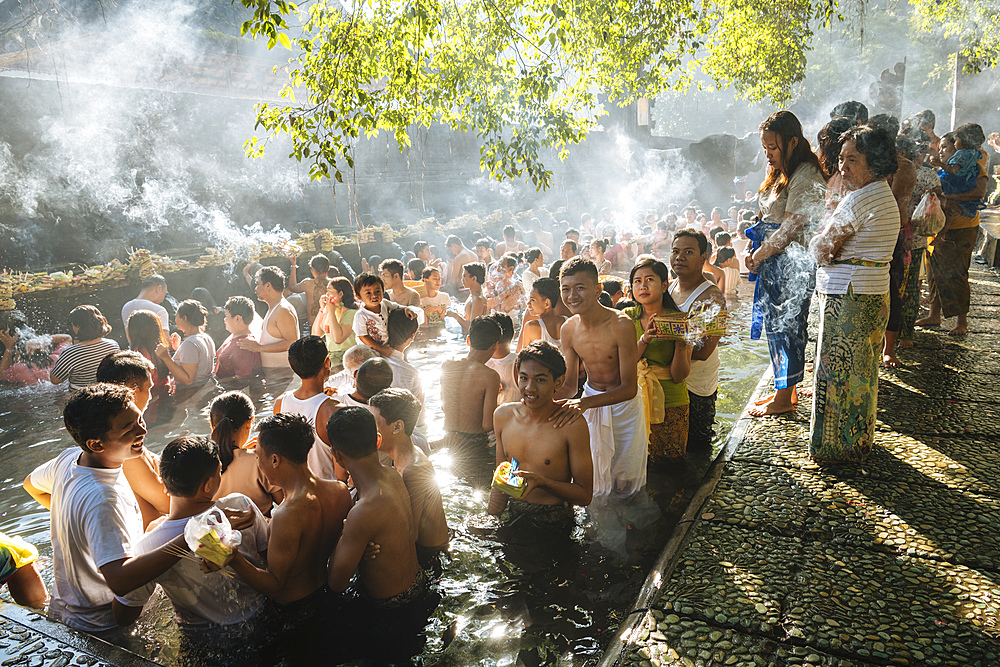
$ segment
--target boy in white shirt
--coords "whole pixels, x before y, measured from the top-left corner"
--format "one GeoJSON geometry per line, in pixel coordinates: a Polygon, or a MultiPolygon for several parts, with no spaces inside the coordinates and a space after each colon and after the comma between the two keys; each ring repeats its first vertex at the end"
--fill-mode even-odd
{"type": "MultiPolygon", "coordinates": [[[[269,536],[269,526],[257,507],[250,499],[240,494],[233,494],[217,501],[212,500],[221,483],[221,464],[216,444],[204,436],[183,436],[170,442],[161,453],[160,473],[170,496],[170,511],[165,520],[142,537],[135,546],[135,552],[139,554],[151,551],[183,534],[189,519],[231,503],[243,501],[246,510],[241,513],[239,524],[248,524],[241,530],[242,540],[238,550],[249,560],[259,566],[265,560],[269,536]]],[[[116,596],[113,606],[119,625],[129,625],[135,621],[159,584],[173,604],[176,620],[182,629],[206,625],[229,626],[249,620],[256,616],[264,606],[266,598],[238,577],[202,572],[198,562],[184,558],[154,580],[124,596],[116,596]]]]}
{"type": "Polygon", "coordinates": [[[440,271],[433,267],[427,267],[422,271],[421,278],[428,295],[420,298],[420,306],[424,311],[427,323],[432,324],[443,324],[445,315],[451,307],[451,299],[449,295],[440,291],[442,282],[440,271]]]}
{"type": "Polygon", "coordinates": [[[495,321],[501,330],[501,337],[498,342],[496,351],[491,359],[487,360],[485,364],[500,374],[501,386],[498,399],[498,405],[511,402],[520,402],[521,396],[514,377],[514,366],[517,354],[510,350],[513,337],[513,322],[510,316],[505,313],[494,313],[488,316],[495,321]]]}
{"type": "Polygon", "coordinates": [[[111,609],[115,594],[124,595],[166,571],[179,559],[168,550],[174,547],[186,548],[182,538],[143,555],[133,555],[133,546],[143,534],[143,524],[136,498],[122,471],[122,462],[144,455],[143,441],[146,431],[141,412],[133,401],[133,391],[123,386],[98,383],[76,392],[68,401],[63,411],[65,427],[81,449],[67,449],[54,459],[36,468],[24,482],[24,487],[33,498],[51,511],[51,534],[54,580],[48,615],[75,629],[95,633],[115,630],[116,623],[111,609]]]}
{"type": "MultiPolygon", "coordinates": [[[[392,350],[388,345],[388,316],[391,311],[402,306],[384,298],[384,283],[380,277],[370,273],[360,273],[354,281],[354,292],[364,305],[356,312],[353,324],[353,330],[359,343],[366,345],[386,357],[392,354],[392,350]]],[[[422,311],[407,309],[411,316],[422,322],[423,316],[422,311]]]]}

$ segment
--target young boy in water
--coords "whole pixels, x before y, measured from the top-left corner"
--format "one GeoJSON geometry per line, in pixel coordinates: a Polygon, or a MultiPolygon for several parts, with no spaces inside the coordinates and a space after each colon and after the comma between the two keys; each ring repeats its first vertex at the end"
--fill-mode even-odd
{"type": "Polygon", "coordinates": [[[418,558],[425,567],[433,561],[436,554],[447,547],[449,532],[434,467],[430,460],[411,440],[421,407],[416,398],[404,389],[389,388],[376,394],[369,401],[370,409],[374,417],[380,439],[379,450],[392,459],[394,469],[400,474],[409,495],[412,517],[417,529],[416,539],[418,558]]]}
{"type": "Polygon", "coordinates": [[[381,607],[396,607],[420,597],[425,589],[426,581],[418,562],[416,551],[417,529],[412,517],[409,495],[402,478],[398,473],[381,465],[378,454],[378,434],[374,415],[364,408],[348,407],[340,410],[332,416],[327,426],[336,459],[350,474],[359,493],[358,502],[349,510],[328,567],[328,582],[330,589],[336,592],[346,591],[356,570],[359,574],[360,592],[381,607]],[[370,542],[380,546],[375,559],[363,559],[370,542]]]}
{"type": "MultiPolygon", "coordinates": [[[[124,596],[117,596],[113,605],[116,619],[120,625],[129,625],[135,621],[159,584],[173,604],[176,622],[183,628],[208,624],[230,626],[250,620],[264,608],[265,598],[238,577],[227,577],[217,573],[206,575],[195,561],[183,559],[154,580],[124,596]]],[[[161,474],[170,496],[170,511],[165,520],[143,536],[134,547],[137,554],[147,553],[183,535],[189,518],[207,513],[222,502],[213,499],[221,483],[222,476],[218,448],[211,440],[202,436],[183,436],[172,441],[164,448],[160,461],[161,474]]],[[[239,550],[245,558],[258,565],[264,561],[268,547],[269,528],[266,520],[251,500],[240,494],[232,494],[245,502],[250,511],[249,526],[241,531],[242,539],[239,550]]]]}
{"type": "Polygon", "coordinates": [[[533,284],[532,289],[528,302],[528,310],[537,318],[526,322],[522,328],[521,343],[520,349],[537,340],[545,341],[560,349],[560,330],[567,318],[557,313],[554,308],[560,302],[559,281],[551,278],[540,278],[533,284]]]}
{"type": "MultiPolygon", "coordinates": [[[[145,527],[169,511],[169,499],[158,472],[159,461],[157,456],[145,448],[142,456],[125,461],[122,466],[122,470],[130,486],[135,493],[145,527]]],[[[153,363],[138,352],[126,350],[113,353],[103,359],[97,370],[96,381],[127,387],[133,392],[133,401],[143,414],[149,402],[152,385],[153,363]]]]}
{"type": "Polygon", "coordinates": [[[497,322],[486,316],[479,316],[470,323],[468,336],[469,352],[464,359],[446,361],[442,364],[440,377],[442,406],[449,445],[454,449],[468,447],[480,450],[493,444],[493,414],[496,407],[501,385],[499,375],[485,364],[495,353],[502,334],[497,322]]]}
{"type": "Polygon", "coordinates": [[[404,268],[402,262],[396,259],[386,259],[379,265],[379,274],[387,288],[388,297],[391,301],[403,306],[420,306],[421,296],[414,290],[406,286],[404,282],[404,268]]]}
{"type": "Polygon", "coordinates": [[[507,506],[513,516],[528,515],[543,523],[558,524],[572,523],[574,506],[588,506],[593,496],[593,465],[590,448],[590,434],[585,420],[577,420],[562,428],[553,429],[550,419],[561,407],[552,399],[565,380],[567,366],[562,356],[554,346],[542,341],[535,341],[520,351],[516,360],[517,386],[522,398],[521,403],[502,404],[493,415],[497,446],[496,464],[517,459],[519,466],[517,475],[526,481],[526,489],[523,496],[508,503],[509,496],[498,489],[491,489],[488,512],[498,516],[507,506]]]}
{"type": "Polygon", "coordinates": [[[143,534],[143,523],[135,495],[122,472],[122,462],[143,456],[146,430],[140,410],[133,401],[133,393],[124,386],[98,383],[80,390],[69,399],[63,411],[65,426],[79,447],[66,450],[54,459],[36,468],[24,482],[24,487],[32,497],[51,512],[54,583],[48,615],[75,629],[93,633],[113,631],[117,627],[112,609],[114,595],[124,595],[153,579],[174,565],[178,558],[166,549],[173,547],[186,548],[182,539],[172,541],[167,547],[140,555],[133,555],[133,546],[143,534]]]}
{"type": "Polygon", "coordinates": [[[420,306],[424,310],[426,319],[429,324],[443,324],[445,316],[451,307],[451,299],[449,295],[440,291],[441,285],[441,278],[440,271],[432,266],[423,269],[421,276],[427,295],[420,299],[420,306]]]}
{"type": "Polygon", "coordinates": [[[240,552],[235,552],[227,564],[247,583],[279,604],[281,611],[291,616],[309,615],[323,608],[328,597],[327,578],[327,562],[341,534],[344,520],[351,505],[350,493],[343,481],[318,479],[308,466],[307,458],[314,441],[312,425],[301,415],[279,414],[263,420],[258,427],[258,464],[270,484],[281,488],[285,495],[283,502],[273,510],[270,526],[271,531],[266,568],[257,567],[240,552]]]}
{"type": "Polygon", "coordinates": [[[224,307],[224,323],[226,330],[230,335],[218,349],[213,373],[219,383],[228,390],[242,389],[248,386],[253,378],[260,373],[261,366],[261,357],[259,352],[239,348],[239,340],[254,339],[250,327],[255,314],[255,310],[251,301],[247,297],[235,296],[227,300],[224,307]]]}
{"type": "Polygon", "coordinates": [[[505,313],[494,313],[489,316],[497,323],[501,331],[501,337],[497,344],[497,348],[492,357],[485,364],[498,373],[501,383],[500,393],[498,399],[498,404],[519,401],[521,397],[514,378],[514,365],[516,353],[511,351],[511,345],[513,338],[513,322],[510,316],[505,313]]]}
{"type": "Polygon", "coordinates": [[[470,294],[464,305],[464,317],[449,309],[445,315],[455,318],[461,325],[468,332],[471,321],[480,316],[488,314],[487,302],[482,293],[483,287],[486,277],[486,266],[478,261],[465,265],[462,275],[462,285],[469,290],[470,294]]]}
{"type": "Polygon", "coordinates": [[[567,368],[566,378],[556,396],[565,399],[550,419],[558,426],[565,426],[583,414],[589,425],[594,469],[601,471],[594,481],[594,496],[605,496],[610,494],[631,495],[642,489],[646,480],[647,439],[642,395],[638,395],[637,374],[638,353],[634,325],[626,315],[601,305],[598,300],[601,292],[596,266],[589,260],[576,256],[562,265],[560,277],[562,300],[573,314],[561,328],[561,342],[567,368]],[[587,374],[582,396],[576,399],[578,370],[581,360],[587,374]]]}
{"type": "MultiPolygon", "coordinates": [[[[354,280],[354,291],[364,306],[356,312],[353,327],[354,332],[359,342],[375,350],[382,356],[389,356],[393,351],[388,345],[388,316],[391,311],[401,307],[397,304],[384,298],[384,284],[382,278],[370,273],[362,273],[354,280]]],[[[418,317],[416,313],[408,310],[411,317],[418,317]]]]}

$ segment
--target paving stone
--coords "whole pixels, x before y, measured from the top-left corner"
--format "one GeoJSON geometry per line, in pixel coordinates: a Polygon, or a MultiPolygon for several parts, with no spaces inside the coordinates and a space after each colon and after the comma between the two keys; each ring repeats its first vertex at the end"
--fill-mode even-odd
{"type": "Polygon", "coordinates": [[[963,402],[949,399],[933,399],[920,396],[908,396],[904,397],[887,395],[879,397],[877,426],[884,430],[894,430],[919,436],[965,435],[978,436],[1000,440],[1000,404],[963,402]]]}

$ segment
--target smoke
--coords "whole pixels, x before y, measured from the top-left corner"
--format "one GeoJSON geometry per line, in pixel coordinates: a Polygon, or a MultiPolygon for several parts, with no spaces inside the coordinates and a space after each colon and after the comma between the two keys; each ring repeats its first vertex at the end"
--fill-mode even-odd
{"type": "Polygon", "coordinates": [[[0,79],[7,102],[4,127],[0,131],[0,225],[18,230],[12,244],[0,252],[3,265],[71,259],[108,260],[107,246],[120,253],[127,245],[161,249],[189,244],[226,245],[278,223],[285,227],[300,214],[306,197],[301,170],[278,145],[267,158],[253,162],[244,156],[241,143],[252,133],[255,118],[252,101],[225,99],[226,87],[217,83],[228,75],[224,64],[234,59],[218,53],[220,46],[205,39],[196,4],[155,2],[130,4],[104,21],[65,30],[38,54],[29,53],[39,79],[0,79]],[[17,238],[48,239],[41,247],[23,248],[17,238]],[[177,93],[201,87],[219,98],[177,93]]]}

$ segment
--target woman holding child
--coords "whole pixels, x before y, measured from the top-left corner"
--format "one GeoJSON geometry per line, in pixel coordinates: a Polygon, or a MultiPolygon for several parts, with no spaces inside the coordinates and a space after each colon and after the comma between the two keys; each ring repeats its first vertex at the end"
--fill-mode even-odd
{"type": "Polygon", "coordinates": [[[827,462],[864,462],[872,451],[876,417],[879,363],[889,308],[889,265],[898,236],[900,211],[886,178],[897,171],[897,155],[894,137],[886,130],[860,126],[844,132],[839,165],[848,193],[810,247],[818,265],[816,289],[820,300],[820,323],[814,375],[814,396],[810,432],[810,454],[815,460],[827,462]]]}
{"type": "Polygon", "coordinates": [[[640,359],[638,376],[639,390],[643,392],[647,418],[649,459],[658,464],[685,455],[687,445],[689,397],[684,379],[690,374],[692,349],[684,340],[663,338],[658,334],[654,320],[658,316],[680,312],[669,293],[669,274],[665,264],[651,256],[641,258],[630,272],[631,297],[640,305],[625,308],[623,312],[634,322],[640,359]]]}

